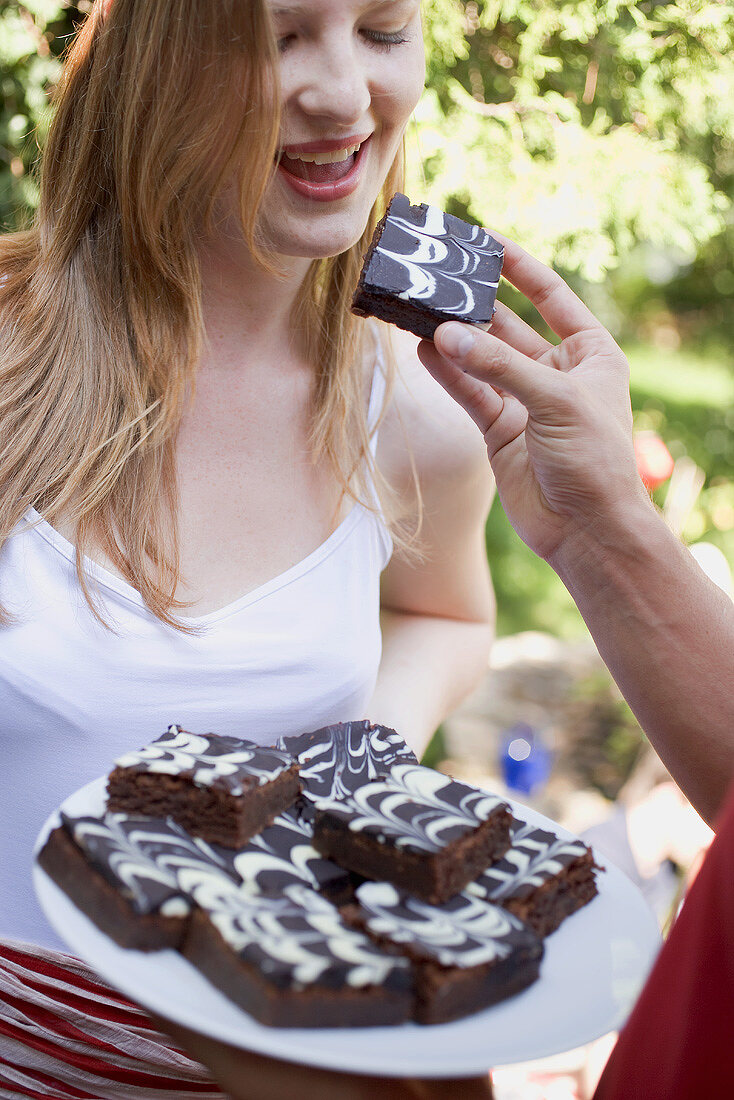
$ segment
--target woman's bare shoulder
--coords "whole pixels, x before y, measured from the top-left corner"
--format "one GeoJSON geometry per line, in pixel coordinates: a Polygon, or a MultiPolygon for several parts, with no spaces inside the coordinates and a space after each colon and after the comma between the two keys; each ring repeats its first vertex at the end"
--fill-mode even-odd
{"type": "Polygon", "coordinates": [[[474,475],[480,471],[485,481],[488,468],[486,449],[481,433],[468,415],[429,374],[417,357],[418,338],[397,328],[389,331],[390,349],[396,368],[396,378],[390,402],[380,429],[378,452],[378,462],[383,473],[395,486],[411,480],[411,454],[422,480],[439,476],[443,480],[453,481],[474,475]]]}

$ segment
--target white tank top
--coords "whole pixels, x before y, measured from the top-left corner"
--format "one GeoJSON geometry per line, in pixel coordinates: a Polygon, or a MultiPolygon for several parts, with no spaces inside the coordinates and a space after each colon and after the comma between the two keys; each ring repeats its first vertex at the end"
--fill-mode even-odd
{"type": "MultiPolygon", "coordinates": [[[[301,562],[222,609],[190,621],[202,630],[192,637],[165,626],[150,613],[136,590],[94,562],[86,562],[104,598],[104,611],[116,624],[115,634],[98,624],[85,601],[76,578],[74,547],[32,510],[0,553],[0,599],[18,621],[0,630],[0,841],[0,936],[59,948],[63,946],[45,921],[31,886],[32,845],[44,820],[70,793],[109,770],[115,757],[157,738],[171,722],[196,731],[237,735],[262,744],[338,721],[362,719],[375,685],[381,650],[379,619],[379,578],[393,547],[382,518],[357,504],[329,538],[301,562]]],[[[384,373],[377,364],[369,407],[373,454],[376,443],[375,423],[384,397],[384,373]]]]}

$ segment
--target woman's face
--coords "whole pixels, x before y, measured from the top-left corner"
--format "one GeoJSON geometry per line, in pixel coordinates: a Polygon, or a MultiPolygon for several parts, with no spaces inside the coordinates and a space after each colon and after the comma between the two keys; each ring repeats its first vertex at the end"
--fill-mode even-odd
{"type": "Polygon", "coordinates": [[[271,246],[282,255],[318,258],[340,253],[358,241],[400,144],[404,128],[422,92],[425,73],[419,0],[268,0],[279,45],[282,107],[279,166],[261,207],[261,225],[271,246]]]}

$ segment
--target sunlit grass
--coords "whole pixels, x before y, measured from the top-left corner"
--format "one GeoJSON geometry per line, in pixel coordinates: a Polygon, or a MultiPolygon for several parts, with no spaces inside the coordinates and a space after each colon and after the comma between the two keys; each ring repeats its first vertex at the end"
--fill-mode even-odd
{"type": "Polygon", "coordinates": [[[676,403],[695,404],[728,411],[734,408],[734,355],[730,364],[726,362],[722,352],[720,358],[698,353],[692,349],[665,350],[646,345],[631,345],[624,348],[630,364],[632,391],[651,395],[663,402],[671,401],[676,403]]]}

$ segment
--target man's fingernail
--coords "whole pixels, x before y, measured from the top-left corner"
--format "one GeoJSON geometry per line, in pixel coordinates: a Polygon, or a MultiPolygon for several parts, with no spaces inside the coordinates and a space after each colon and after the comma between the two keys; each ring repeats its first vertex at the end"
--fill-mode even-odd
{"type": "Polygon", "coordinates": [[[466,324],[450,323],[443,326],[441,331],[439,349],[449,357],[461,359],[467,356],[473,347],[475,340],[475,335],[466,324]]]}

